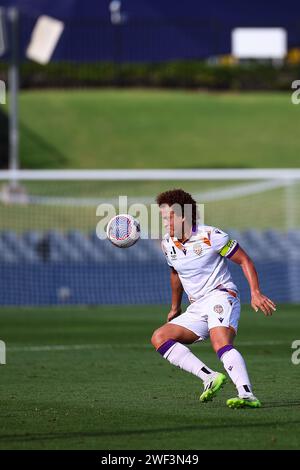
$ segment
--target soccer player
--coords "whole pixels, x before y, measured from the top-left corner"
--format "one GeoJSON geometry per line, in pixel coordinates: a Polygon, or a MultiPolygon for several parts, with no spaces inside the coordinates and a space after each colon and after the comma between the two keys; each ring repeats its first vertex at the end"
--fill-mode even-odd
{"type": "Polygon", "coordinates": [[[151,341],[156,350],[172,364],[199,377],[203,381],[204,389],[199,401],[204,402],[211,401],[226,381],[226,376],[211,369],[192,353],[187,345],[210,338],[212,346],[236,388],[238,396],[227,400],[229,408],[260,407],[261,403],[254,395],[243,357],[233,345],[237,331],[240,314],[240,303],[238,290],[232,279],[228,266],[228,259],[240,265],[249,284],[251,292],[251,304],[256,313],[259,309],[268,317],[276,308],[274,302],[260,292],[258,277],[252,261],[236,240],[230,240],[228,234],[218,228],[197,224],[197,205],[192,196],[181,189],[175,189],[158,194],[157,201],[167,233],[162,242],[162,248],[171,269],[170,275],[172,294],[171,309],[167,318],[168,322],[154,332],[151,341]],[[181,313],[181,304],[183,288],[189,298],[190,304],[185,313],[181,313]]]}

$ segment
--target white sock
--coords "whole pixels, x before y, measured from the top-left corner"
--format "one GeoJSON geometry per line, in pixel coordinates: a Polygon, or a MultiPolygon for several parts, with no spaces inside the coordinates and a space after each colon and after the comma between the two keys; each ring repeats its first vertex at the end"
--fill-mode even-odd
{"type": "Polygon", "coordinates": [[[246,365],[244,360],[241,354],[237,350],[232,347],[231,349],[227,350],[220,356],[218,350],[218,354],[223,364],[226,371],[235,385],[238,391],[238,395],[241,397],[244,397],[252,395],[252,388],[247,371],[246,365]]]}
{"type": "Polygon", "coordinates": [[[163,357],[169,361],[172,364],[182,369],[195,375],[204,381],[211,375],[214,371],[209,368],[199,359],[191,352],[189,348],[180,343],[172,341],[172,345],[170,341],[170,347],[165,352],[164,350],[160,351],[161,348],[159,348],[158,352],[163,353],[163,357]]]}

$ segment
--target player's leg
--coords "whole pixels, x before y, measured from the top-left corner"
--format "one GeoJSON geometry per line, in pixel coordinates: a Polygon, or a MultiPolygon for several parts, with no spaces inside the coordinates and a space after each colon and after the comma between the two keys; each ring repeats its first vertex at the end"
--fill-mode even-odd
{"type": "MultiPolygon", "coordinates": [[[[190,351],[185,345],[194,343],[200,339],[200,333],[202,339],[206,339],[208,335],[207,323],[203,322],[197,332],[190,330],[187,328],[170,322],[155,331],[152,337],[151,341],[153,345],[160,354],[172,364],[184,370],[193,374],[201,379],[204,384],[204,391],[200,398],[201,401],[210,401],[213,397],[222,386],[226,379],[224,375],[212,370],[190,351]]],[[[183,321],[181,317],[181,322],[183,321]]]]}
{"type": "Polygon", "coordinates": [[[237,408],[249,406],[250,407],[260,407],[260,402],[253,394],[252,387],[243,357],[237,349],[235,349],[233,344],[235,336],[235,331],[229,327],[215,327],[210,330],[210,337],[213,348],[217,354],[229,376],[236,387],[238,392],[238,397],[228,400],[227,405],[232,408],[237,408]]]}
{"type": "Polygon", "coordinates": [[[236,332],[229,327],[216,327],[211,329],[210,330],[210,337],[212,346],[218,357],[221,361],[226,371],[235,385],[240,396],[251,393],[252,389],[246,367],[246,365],[241,354],[235,349],[233,344],[236,332]]]}
{"type": "Polygon", "coordinates": [[[166,341],[170,340],[179,341],[184,344],[192,344],[200,338],[197,334],[185,327],[174,324],[171,322],[165,324],[156,330],[154,332],[151,339],[151,342],[156,349],[158,350],[166,341]]]}
{"type": "Polygon", "coordinates": [[[238,398],[227,400],[227,405],[232,408],[243,407],[257,407],[261,406],[259,400],[253,395],[252,388],[245,362],[239,351],[235,349],[233,344],[236,334],[240,312],[240,304],[239,299],[235,298],[224,293],[216,297],[210,305],[210,312],[208,316],[208,321],[212,346],[222,363],[225,369],[238,391],[238,398]]]}
{"type": "Polygon", "coordinates": [[[152,336],[151,341],[152,344],[159,353],[172,364],[182,369],[195,375],[204,381],[210,375],[214,372],[192,353],[189,348],[184,345],[187,344],[191,344],[198,340],[199,336],[192,331],[182,326],[167,323],[155,331],[152,336]]]}

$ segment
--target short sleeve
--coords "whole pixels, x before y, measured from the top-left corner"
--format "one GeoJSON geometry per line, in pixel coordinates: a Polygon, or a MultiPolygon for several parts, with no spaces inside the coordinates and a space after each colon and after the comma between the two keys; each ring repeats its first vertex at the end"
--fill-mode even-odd
{"type": "Polygon", "coordinates": [[[167,262],[170,267],[173,267],[171,263],[168,258],[167,251],[166,247],[165,246],[164,241],[161,242],[161,247],[163,252],[165,256],[165,258],[167,262]]]}
{"type": "Polygon", "coordinates": [[[225,232],[221,230],[218,228],[213,228],[212,232],[211,233],[211,244],[212,248],[216,251],[222,256],[228,258],[229,258],[236,252],[239,247],[238,241],[230,239],[229,235],[225,232]]]}

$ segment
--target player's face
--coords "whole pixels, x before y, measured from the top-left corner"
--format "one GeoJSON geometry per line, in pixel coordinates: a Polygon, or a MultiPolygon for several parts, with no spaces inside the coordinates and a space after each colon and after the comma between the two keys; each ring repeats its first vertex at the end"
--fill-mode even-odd
{"type": "Polygon", "coordinates": [[[179,239],[183,237],[183,217],[177,215],[171,207],[167,205],[164,205],[160,207],[160,211],[162,216],[162,221],[165,229],[170,235],[172,237],[176,236],[179,239]]]}

